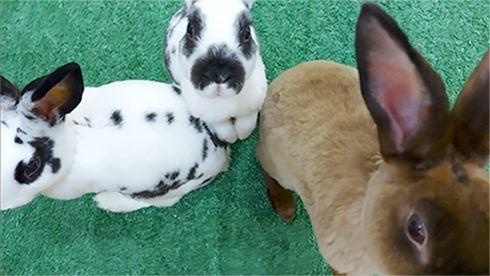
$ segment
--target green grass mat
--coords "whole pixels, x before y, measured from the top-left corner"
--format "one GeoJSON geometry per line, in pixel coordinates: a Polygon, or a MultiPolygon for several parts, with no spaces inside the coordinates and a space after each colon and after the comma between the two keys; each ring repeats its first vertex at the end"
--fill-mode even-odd
{"type": "MultiPolygon", "coordinates": [[[[278,274],[329,274],[330,270],[319,254],[308,216],[300,202],[295,223],[289,226],[278,219],[269,205],[254,150],[258,137],[256,130],[251,137],[233,145],[233,160],[230,170],[206,187],[191,194],[171,208],[149,208],[126,214],[115,214],[98,209],[89,195],[76,200],[62,201],[39,197],[28,206],[1,212],[1,275],[51,274],[278,274]]],[[[182,6],[184,2],[148,1],[0,1],[0,30],[1,74],[21,86],[72,60],[82,65],[86,86],[96,86],[124,79],[145,79],[170,82],[163,65],[162,41],[169,18],[182,6]]],[[[262,52],[269,82],[285,69],[307,60],[328,59],[354,66],[354,29],[361,1],[258,1],[253,7],[255,25],[262,44],[262,52]]],[[[447,90],[452,102],[467,77],[489,47],[489,1],[385,1],[380,3],[399,22],[414,44],[446,82],[447,90]]]]}

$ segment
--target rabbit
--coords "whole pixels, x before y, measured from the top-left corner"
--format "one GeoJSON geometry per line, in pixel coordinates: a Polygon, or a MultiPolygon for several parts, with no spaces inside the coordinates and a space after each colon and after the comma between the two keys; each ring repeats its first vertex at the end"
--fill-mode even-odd
{"type": "Polygon", "coordinates": [[[185,100],[192,115],[214,126],[219,137],[223,140],[232,143],[239,139],[246,139],[255,128],[259,111],[264,101],[267,89],[267,83],[264,65],[260,53],[260,45],[252,23],[252,18],[250,10],[254,1],[232,0],[186,0],[186,6],[177,12],[172,18],[168,26],[164,41],[164,59],[167,70],[176,85],[181,88],[181,95],[185,100]]]}
{"type": "Polygon", "coordinates": [[[465,84],[451,113],[443,81],[411,44],[396,22],[379,7],[371,3],[363,3],[356,28],[356,57],[359,70],[330,61],[314,61],[303,63],[285,71],[271,83],[260,115],[259,130],[260,139],[256,151],[262,168],[269,201],[280,218],[289,224],[294,220],[295,205],[292,190],[299,195],[309,215],[321,254],[336,273],[357,274],[489,274],[489,175],[485,168],[489,155],[489,56],[488,52],[465,84]]]}
{"type": "Polygon", "coordinates": [[[55,199],[73,199],[88,193],[98,193],[94,198],[100,208],[115,212],[128,212],[150,206],[171,206],[186,194],[209,183],[228,166],[229,156],[227,144],[219,139],[211,127],[189,113],[183,100],[172,85],[150,81],[136,80],[119,81],[95,88],[84,88],[82,73],[79,64],[69,63],[57,69],[49,75],[34,80],[21,91],[2,76],[1,83],[1,206],[2,210],[18,207],[29,203],[39,193],[55,199]]]}

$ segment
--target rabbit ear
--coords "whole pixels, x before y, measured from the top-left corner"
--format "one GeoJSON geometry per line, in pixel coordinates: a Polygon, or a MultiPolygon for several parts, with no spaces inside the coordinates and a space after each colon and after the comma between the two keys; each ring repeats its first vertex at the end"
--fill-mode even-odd
{"type": "Polygon", "coordinates": [[[489,152],[489,95],[490,91],[489,86],[489,74],[490,70],[489,51],[487,52],[482,60],[470,76],[463,87],[450,114],[453,128],[452,142],[456,151],[466,159],[476,161],[483,167],[488,162],[489,152]]]}
{"type": "Polygon", "coordinates": [[[441,157],[449,143],[449,105],[443,82],[417,51],[410,44],[406,36],[393,19],[376,5],[367,3],[362,5],[360,16],[356,28],[356,54],[360,78],[362,95],[374,121],[377,126],[381,152],[385,160],[394,157],[417,164],[423,161],[430,161],[441,157]]]}
{"type": "Polygon", "coordinates": [[[81,70],[79,65],[75,63],[69,63],[55,70],[54,72],[47,76],[37,79],[26,86],[22,92],[33,91],[31,100],[34,104],[33,112],[46,121],[52,126],[58,123],[80,103],[84,88],[81,70]]]}
{"type": "Polygon", "coordinates": [[[11,99],[8,101],[13,103],[14,105],[18,103],[20,94],[20,90],[14,85],[12,83],[2,76],[1,77],[1,86],[0,95],[4,97],[6,97],[6,99],[11,99]]]}

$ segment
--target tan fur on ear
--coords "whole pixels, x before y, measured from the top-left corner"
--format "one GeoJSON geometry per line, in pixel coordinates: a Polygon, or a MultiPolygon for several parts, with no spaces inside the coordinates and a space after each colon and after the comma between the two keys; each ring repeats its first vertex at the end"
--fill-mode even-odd
{"type": "Polygon", "coordinates": [[[36,107],[39,114],[44,119],[52,124],[53,121],[57,115],[56,111],[61,105],[69,99],[69,93],[66,87],[63,83],[59,83],[47,92],[47,94],[40,100],[36,103],[36,107]]]}

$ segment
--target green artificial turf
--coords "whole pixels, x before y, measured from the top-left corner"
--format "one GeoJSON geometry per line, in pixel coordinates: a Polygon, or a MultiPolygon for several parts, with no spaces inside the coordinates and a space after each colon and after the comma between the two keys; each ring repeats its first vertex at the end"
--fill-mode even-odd
{"type": "MultiPolygon", "coordinates": [[[[1,212],[1,275],[66,274],[118,274],[331,274],[319,253],[306,211],[298,199],[297,217],[291,226],[279,220],[270,207],[254,150],[258,137],[256,130],[247,140],[234,144],[231,167],[210,185],[191,194],[171,208],[149,208],[125,214],[110,213],[97,208],[89,195],[70,201],[53,200],[40,196],[27,206],[1,212]]],[[[184,3],[176,1],[1,1],[0,28],[1,74],[22,86],[70,61],[77,61],[82,67],[86,86],[97,86],[118,80],[145,79],[170,82],[163,64],[162,41],[168,21],[184,3]]],[[[269,82],[284,70],[301,62],[318,59],[328,59],[354,66],[354,29],[361,1],[258,1],[253,6],[254,23],[262,45],[262,52],[269,82]]],[[[400,24],[414,44],[446,82],[448,95],[453,102],[463,83],[488,48],[489,36],[489,1],[384,1],[379,2],[400,24]]]]}

